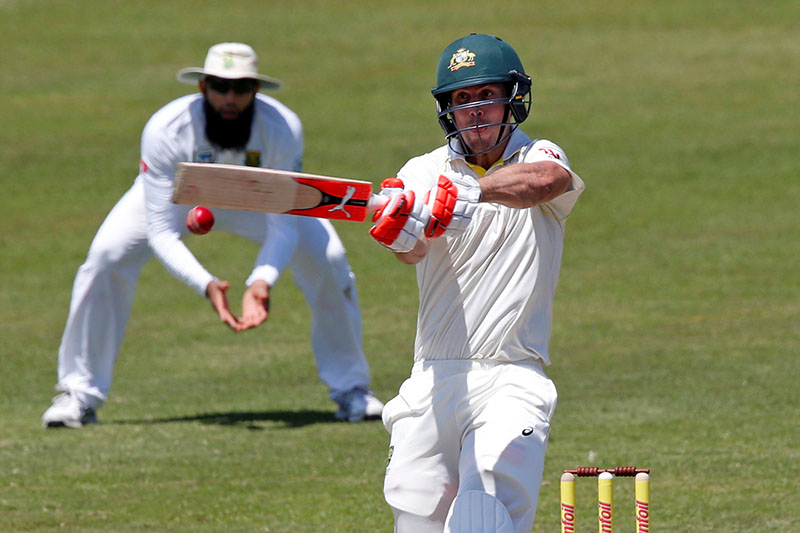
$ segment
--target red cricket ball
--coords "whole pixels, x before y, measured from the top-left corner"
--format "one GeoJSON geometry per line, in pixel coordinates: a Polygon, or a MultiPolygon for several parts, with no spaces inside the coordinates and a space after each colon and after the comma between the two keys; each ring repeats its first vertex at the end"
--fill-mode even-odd
{"type": "Polygon", "coordinates": [[[214,224],[214,215],[208,208],[201,206],[196,206],[189,211],[186,218],[186,224],[188,229],[195,234],[206,234],[211,230],[214,224]]]}

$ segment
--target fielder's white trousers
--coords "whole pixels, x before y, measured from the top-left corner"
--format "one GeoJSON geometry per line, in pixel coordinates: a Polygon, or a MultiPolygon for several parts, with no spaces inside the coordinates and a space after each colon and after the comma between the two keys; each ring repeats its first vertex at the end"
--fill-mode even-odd
{"type": "MultiPolygon", "coordinates": [[[[84,263],[79,269],[74,282],[69,313],[58,354],[58,386],[76,393],[81,400],[98,409],[104,403],[111,387],[113,370],[128,322],[140,271],[153,254],[147,243],[144,186],[138,179],[113,208],[97,232],[84,263]]],[[[368,387],[370,380],[369,370],[362,346],[362,326],[354,277],[346,258],[344,248],[332,225],[326,220],[298,217],[300,241],[288,265],[311,310],[311,341],[320,379],[330,387],[331,397],[357,386],[368,387]]],[[[264,238],[267,217],[260,213],[215,209],[215,231],[224,231],[239,235],[260,244],[264,238]]]]}
{"type": "Polygon", "coordinates": [[[390,455],[384,483],[384,495],[394,514],[396,531],[409,533],[442,532],[449,508],[456,495],[464,491],[483,491],[493,496],[505,506],[514,524],[515,531],[529,533],[534,520],[551,420],[557,401],[556,388],[537,362],[503,363],[491,361],[445,360],[415,363],[410,377],[402,385],[397,396],[387,403],[383,412],[383,422],[390,435],[390,455]]]}

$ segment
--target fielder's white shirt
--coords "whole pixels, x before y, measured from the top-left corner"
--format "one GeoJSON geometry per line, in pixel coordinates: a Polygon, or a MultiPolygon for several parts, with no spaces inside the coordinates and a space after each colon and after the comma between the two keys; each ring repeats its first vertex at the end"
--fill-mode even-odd
{"type": "MultiPolygon", "coordinates": [[[[174,205],[171,200],[176,170],[180,162],[222,163],[255,166],[284,170],[301,170],[303,147],[302,125],[296,114],[276,99],[258,93],[254,102],[255,106],[250,138],[244,150],[223,150],[211,143],[206,136],[202,94],[187,95],[171,102],[155,113],[147,123],[142,134],[140,171],[139,179],[144,179],[148,228],[148,241],[156,256],[173,275],[202,294],[213,277],[199,262],[180,239],[185,230],[185,217],[189,207],[174,205]]],[[[248,284],[257,279],[262,279],[272,286],[290,258],[297,242],[296,231],[292,231],[292,219],[287,216],[270,217],[268,236],[260,250],[256,267],[248,280],[248,284]],[[274,226],[287,225],[285,232],[274,226]]]]}
{"type": "MultiPolygon", "coordinates": [[[[571,170],[566,156],[561,148],[547,140],[532,141],[521,130],[515,130],[500,163],[487,170],[486,175],[505,165],[525,162],[552,161],[568,170],[573,177],[570,189],[554,200],[531,208],[519,209],[483,202],[479,204],[472,221],[463,233],[431,240],[429,253],[416,267],[419,301],[414,360],[487,359],[510,362],[533,359],[545,365],[550,364],[548,345],[552,323],[552,308],[561,262],[565,221],[585,186],[580,177],[571,170]]],[[[435,187],[440,173],[458,173],[479,179],[483,169],[474,168],[446,145],[432,152],[412,159],[397,173],[406,186],[421,195],[435,187]]]]}

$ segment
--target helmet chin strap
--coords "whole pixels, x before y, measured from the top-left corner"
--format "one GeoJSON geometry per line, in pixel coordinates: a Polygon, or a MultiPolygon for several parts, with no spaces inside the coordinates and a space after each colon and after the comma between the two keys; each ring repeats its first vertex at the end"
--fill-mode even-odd
{"type": "Polygon", "coordinates": [[[502,124],[497,136],[494,147],[498,146],[510,137],[517,125],[510,129],[507,136],[504,135],[504,131],[509,127],[509,122],[510,108],[507,104],[505,111],[502,124]]]}
{"type": "Polygon", "coordinates": [[[478,156],[489,152],[493,150],[508,139],[519,125],[517,122],[511,123],[509,121],[511,114],[510,103],[506,102],[503,118],[501,122],[490,124],[481,124],[478,120],[477,114],[474,120],[474,124],[463,128],[458,128],[455,124],[455,117],[450,113],[451,121],[456,130],[447,135],[449,147],[455,152],[466,157],[478,156]],[[487,149],[475,152],[467,143],[462,134],[464,131],[475,130],[480,141],[480,145],[484,145],[479,129],[494,126],[500,126],[495,142],[487,149]],[[452,143],[457,138],[460,145],[460,150],[452,143]]]}

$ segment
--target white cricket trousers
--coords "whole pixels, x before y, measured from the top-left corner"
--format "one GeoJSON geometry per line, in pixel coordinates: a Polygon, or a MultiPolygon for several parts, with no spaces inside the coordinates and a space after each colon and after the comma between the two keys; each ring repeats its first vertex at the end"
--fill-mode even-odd
{"type": "MultiPolygon", "coordinates": [[[[74,393],[91,407],[99,408],[105,401],[112,383],[113,369],[129,318],[140,271],[153,254],[148,244],[143,183],[138,178],[108,215],[93,240],[86,260],[79,269],[74,282],[69,312],[58,355],[58,386],[74,393]]],[[[362,346],[362,326],[354,276],[347,261],[342,243],[329,221],[297,216],[299,225],[299,242],[288,265],[311,310],[311,341],[320,379],[330,388],[331,398],[354,387],[368,387],[370,380],[369,370],[362,346]]],[[[260,244],[266,235],[267,217],[261,213],[215,209],[215,230],[233,233],[260,244]]]]}
{"type": "Polygon", "coordinates": [[[517,532],[529,533],[533,525],[551,421],[557,399],[555,386],[536,361],[509,363],[471,360],[440,360],[414,363],[411,375],[402,385],[397,396],[386,404],[383,413],[383,422],[390,435],[390,454],[384,482],[384,495],[394,514],[396,532],[409,533],[442,532],[449,508],[457,495],[465,491],[483,491],[500,501],[506,508],[517,532]]]}

